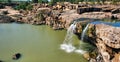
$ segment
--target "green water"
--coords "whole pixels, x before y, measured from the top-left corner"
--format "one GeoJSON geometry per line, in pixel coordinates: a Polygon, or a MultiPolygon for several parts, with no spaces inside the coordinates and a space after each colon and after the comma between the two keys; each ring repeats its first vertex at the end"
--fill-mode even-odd
{"type": "MultiPolygon", "coordinates": [[[[82,55],[75,53],[66,53],[65,51],[61,50],[60,49],[60,44],[62,44],[62,40],[63,41],[66,34],[66,31],[65,30],[59,31],[55,31],[50,28],[51,27],[45,26],[37,26],[26,24],[17,24],[14,23],[10,24],[0,24],[0,60],[2,60],[6,62],[87,62],[82,56],[82,55]],[[12,60],[12,56],[16,53],[21,53],[22,55],[22,57],[20,59],[16,60],[12,60]]],[[[76,41],[80,41],[77,39],[76,37],[76,41]]]]}

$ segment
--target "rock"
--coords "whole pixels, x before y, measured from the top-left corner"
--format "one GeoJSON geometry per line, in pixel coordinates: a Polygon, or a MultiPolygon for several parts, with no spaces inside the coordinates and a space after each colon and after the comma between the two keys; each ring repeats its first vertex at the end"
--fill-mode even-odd
{"type": "Polygon", "coordinates": [[[103,24],[97,24],[96,26],[96,30],[97,38],[98,36],[101,41],[102,39],[102,43],[103,42],[108,46],[114,48],[120,48],[120,38],[119,40],[120,34],[120,28],[119,27],[115,27],[103,24]]]}
{"type": "Polygon", "coordinates": [[[99,62],[103,62],[103,59],[101,54],[98,54],[96,58],[96,61],[99,62]]]}
{"type": "MultiPolygon", "coordinates": [[[[85,37],[86,41],[87,41],[91,43],[92,44],[96,45],[97,49],[98,49],[97,52],[97,56],[93,54],[89,54],[90,58],[89,62],[112,62],[110,61],[115,62],[119,62],[118,58],[120,54],[119,55],[120,51],[120,38],[119,40],[120,34],[120,27],[117,27],[106,24],[98,23],[100,24],[93,24],[91,23],[88,28],[88,30],[86,34],[86,39],[85,37]]],[[[83,22],[79,21],[79,23],[78,21],[76,25],[77,27],[76,32],[79,33],[79,35],[83,30],[81,29],[85,27],[83,26],[87,24],[88,23],[83,24],[83,22]],[[81,32],[77,32],[78,30],[81,31],[81,32]]]]}
{"type": "Polygon", "coordinates": [[[113,14],[111,17],[111,19],[118,19],[117,14],[113,14]]]}
{"type": "Polygon", "coordinates": [[[14,54],[12,59],[17,60],[20,58],[21,58],[21,54],[20,53],[16,53],[15,56],[14,54]]]}
{"type": "Polygon", "coordinates": [[[120,8],[117,8],[111,11],[112,13],[113,14],[120,13],[120,8]]]}
{"type": "Polygon", "coordinates": [[[88,60],[90,60],[90,54],[89,53],[85,53],[84,55],[83,53],[83,57],[88,60]]]}
{"type": "Polygon", "coordinates": [[[37,12],[42,12],[44,14],[48,14],[52,11],[51,10],[50,8],[39,8],[38,7],[37,12]]]}
{"type": "Polygon", "coordinates": [[[7,10],[3,11],[0,12],[1,15],[5,15],[9,14],[7,10]]]}
{"type": "Polygon", "coordinates": [[[0,23],[10,23],[16,21],[14,19],[8,16],[4,15],[0,15],[0,23]]]}
{"type": "Polygon", "coordinates": [[[2,60],[0,60],[0,62],[5,62],[2,60]]]}
{"type": "Polygon", "coordinates": [[[51,11],[51,9],[49,8],[41,8],[37,7],[39,8],[35,8],[31,11],[25,11],[27,12],[21,11],[24,13],[25,13],[26,16],[25,17],[23,16],[22,18],[23,22],[37,25],[46,24],[46,20],[45,20],[49,15],[50,17],[51,11]]]}
{"type": "Polygon", "coordinates": [[[116,54],[115,53],[115,58],[111,61],[114,62],[120,62],[120,53],[116,54]]]}
{"type": "Polygon", "coordinates": [[[89,32],[90,33],[92,34],[89,34],[89,38],[87,39],[93,38],[91,39],[93,43],[97,46],[98,50],[98,53],[102,55],[100,56],[103,58],[100,59],[96,58],[96,61],[108,62],[112,62],[110,61],[115,62],[117,62],[115,61],[119,62],[118,58],[119,54],[118,53],[120,52],[119,48],[120,50],[120,38],[119,40],[120,34],[120,27],[116,27],[105,24],[90,24],[89,29],[93,31],[89,32]]]}
{"type": "Polygon", "coordinates": [[[84,18],[79,18],[77,19],[73,20],[77,22],[76,25],[76,33],[79,34],[80,34],[80,37],[83,30],[87,24],[97,20],[97,19],[84,18]]]}
{"type": "Polygon", "coordinates": [[[70,23],[76,19],[80,18],[80,15],[76,13],[76,10],[68,10],[62,13],[61,14],[59,18],[61,20],[59,21],[65,23],[65,28],[68,28],[70,24],[70,23]]]}
{"type": "Polygon", "coordinates": [[[106,12],[110,12],[115,8],[111,7],[105,7],[101,9],[103,10],[101,11],[106,12]]]}
{"type": "Polygon", "coordinates": [[[0,3],[0,9],[2,9],[6,7],[4,5],[0,3]]]}
{"type": "Polygon", "coordinates": [[[98,62],[96,60],[91,58],[89,61],[90,62],[98,62]]]}
{"type": "Polygon", "coordinates": [[[77,13],[80,14],[87,12],[99,12],[103,9],[102,8],[92,7],[81,7],[77,9],[77,13]]]}
{"type": "Polygon", "coordinates": [[[120,20],[120,13],[119,13],[117,14],[116,15],[117,19],[120,20]]]}
{"type": "Polygon", "coordinates": [[[53,22],[52,23],[53,19],[52,17],[47,17],[46,20],[46,25],[52,26],[53,22]]]}

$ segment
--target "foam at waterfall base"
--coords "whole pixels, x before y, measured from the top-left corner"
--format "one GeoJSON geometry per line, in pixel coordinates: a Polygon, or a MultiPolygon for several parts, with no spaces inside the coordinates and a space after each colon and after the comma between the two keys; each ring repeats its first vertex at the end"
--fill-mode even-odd
{"type": "Polygon", "coordinates": [[[70,44],[61,44],[60,47],[60,49],[64,50],[68,53],[69,53],[73,52],[76,48],[70,44]]]}
{"type": "Polygon", "coordinates": [[[75,50],[76,53],[83,54],[87,52],[81,49],[79,49],[75,50]]]}

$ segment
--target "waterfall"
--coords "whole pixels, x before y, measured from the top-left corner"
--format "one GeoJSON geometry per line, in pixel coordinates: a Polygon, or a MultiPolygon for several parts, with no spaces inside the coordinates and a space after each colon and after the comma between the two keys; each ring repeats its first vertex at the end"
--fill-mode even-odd
{"type": "MultiPolygon", "coordinates": [[[[74,24],[71,24],[67,31],[67,32],[64,42],[63,40],[63,44],[60,45],[60,49],[65,50],[67,53],[74,52],[82,54],[86,53],[86,51],[82,50],[79,46],[79,49],[75,49],[77,48],[73,46],[73,40],[72,42],[74,33],[76,27],[76,23],[72,23],[74,24]]],[[[89,25],[88,23],[87,25],[84,29],[81,35],[81,39],[83,42],[84,38],[84,37],[88,29],[89,25]]],[[[80,46],[81,46],[81,45],[80,44],[80,46]]]]}
{"type": "Polygon", "coordinates": [[[88,23],[82,32],[81,37],[81,41],[84,41],[84,37],[88,29],[89,25],[88,23]]]}
{"type": "Polygon", "coordinates": [[[60,47],[63,51],[64,50],[69,53],[74,51],[75,49],[75,47],[73,45],[73,40],[72,42],[74,33],[76,27],[76,23],[74,22],[75,23],[71,24],[67,31],[67,32],[64,42],[63,40],[63,44],[60,45],[60,47]]]}
{"type": "MultiPolygon", "coordinates": [[[[82,32],[81,37],[81,41],[79,42],[84,41],[84,38],[89,26],[89,25],[88,23],[82,32]]],[[[80,45],[78,50],[75,50],[76,54],[77,53],[83,54],[87,52],[85,51],[80,48],[82,46],[80,45]]]]}

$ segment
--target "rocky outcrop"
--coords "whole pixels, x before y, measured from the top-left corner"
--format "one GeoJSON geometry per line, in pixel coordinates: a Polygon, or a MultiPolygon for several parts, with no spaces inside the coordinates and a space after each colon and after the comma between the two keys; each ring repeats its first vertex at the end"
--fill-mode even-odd
{"type": "MultiPolygon", "coordinates": [[[[97,46],[98,51],[102,58],[101,61],[103,58],[103,61],[101,62],[120,62],[119,58],[120,56],[120,38],[119,40],[120,36],[120,27],[116,27],[104,24],[91,24],[90,23],[89,30],[93,30],[91,31],[89,31],[89,39],[92,39],[90,38],[95,39],[91,41],[97,46]]],[[[96,60],[97,61],[98,61],[97,57],[96,60]]]]}
{"type": "Polygon", "coordinates": [[[77,13],[81,14],[87,12],[99,12],[103,9],[102,8],[92,7],[81,7],[77,9],[77,13]]]}
{"type": "MultiPolygon", "coordinates": [[[[19,16],[17,20],[22,22],[31,24],[35,24],[39,25],[44,24],[51,26],[52,28],[56,30],[61,29],[63,29],[66,28],[64,29],[68,28],[71,22],[78,18],[80,18],[80,16],[81,15],[77,14],[76,10],[68,10],[62,9],[60,10],[54,9],[54,6],[52,9],[47,7],[41,8],[43,7],[39,7],[39,4],[34,5],[35,7],[30,11],[28,11],[20,10],[21,14],[21,16],[19,16]]],[[[76,5],[72,5],[68,4],[74,8],[71,9],[76,9],[73,7],[76,7],[76,5]]],[[[61,5],[56,6],[58,7],[61,5]]],[[[59,7],[58,9],[60,9],[59,7]]]]}
{"type": "MultiPolygon", "coordinates": [[[[115,25],[111,23],[97,22],[95,22],[89,19],[87,22],[87,20],[85,21],[78,21],[76,24],[76,33],[81,40],[81,37],[80,37],[83,30],[86,26],[88,24],[89,24],[88,31],[87,29],[85,36],[83,37],[85,37],[83,41],[87,42],[97,47],[95,51],[94,49],[94,51],[88,54],[87,53],[87,58],[89,61],[90,62],[120,62],[119,58],[120,56],[120,27],[117,27],[120,25],[115,25]],[[95,52],[96,52],[95,56],[91,55],[91,53],[95,52]],[[88,58],[89,55],[89,60],[88,58]]],[[[86,56],[85,57],[86,59],[86,56]]]]}
{"type": "Polygon", "coordinates": [[[113,14],[120,13],[120,8],[116,8],[111,11],[113,14]]]}
{"type": "Polygon", "coordinates": [[[0,15],[0,23],[10,23],[16,21],[14,19],[8,16],[4,15],[0,15]]]}
{"type": "Polygon", "coordinates": [[[84,17],[95,18],[102,19],[107,18],[116,19],[120,19],[120,17],[113,15],[115,14],[119,14],[120,12],[120,5],[88,5],[90,4],[86,5],[85,4],[83,5],[78,5],[77,12],[79,14],[83,16],[84,17]],[[84,13],[85,13],[85,14],[84,15],[84,13]],[[86,16],[86,14],[87,14],[87,15],[86,16]]]}
{"type": "Polygon", "coordinates": [[[80,18],[80,15],[76,13],[76,10],[68,10],[62,13],[61,14],[59,18],[61,22],[65,23],[65,28],[68,28],[71,23],[72,22],[76,19],[80,18]]]}

